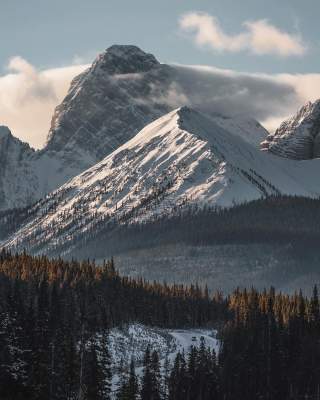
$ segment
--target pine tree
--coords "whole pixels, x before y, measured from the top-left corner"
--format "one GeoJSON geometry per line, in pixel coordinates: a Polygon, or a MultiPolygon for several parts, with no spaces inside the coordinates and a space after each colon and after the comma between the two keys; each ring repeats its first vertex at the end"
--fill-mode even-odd
{"type": "Polygon", "coordinates": [[[49,381],[50,371],[50,347],[49,316],[48,283],[46,277],[43,277],[40,283],[38,298],[38,304],[36,317],[35,336],[34,344],[36,347],[32,349],[33,383],[34,400],[41,400],[49,397],[50,386],[49,388],[50,379],[49,381]]]}
{"type": "Polygon", "coordinates": [[[117,394],[117,400],[137,400],[139,391],[138,382],[135,372],[135,368],[134,361],[132,358],[130,365],[129,375],[125,374],[125,375],[121,377],[121,380],[120,387],[117,394]]]}
{"type": "Polygon", "coordinates": [[[154,388],[153,387],[154,382],[151,369],[151,357],[150,348],[148,344],[144,357],[143,366],[144,366],[141,386],[141,390],[140,397],[141,395],[141,400],[153,400],[152,397],[154,388]]]}
{"type": "Polygon", "coordinates": [[[152,379],[152,392],[151,399],[154,400],[160,400],[161,394],[161,376],[160,367],[159,356],[158,351],[154,350],[151,355],[151,360],[150,367],[152,379]]]}
{"type": "Polygon", "coordinates": [[[86,353],[85,367],[84,378],[83,382],[85,389],[85,400],[104,400],[105,386],[104,380],[105,375],[103,370],[100,365],[98,360],[97,347],[95,340],[91,340],[88,344],[88,349],[86,353]]]}
{"type": "Polygon", "coordinates": [[[174,364],[169,380],[169,400],[185,400],[190,392],[189,382],[187,372],[186,363],[184,355],[178,352],[175,359],[174,364]]]}
{"type": "Polygon", "coordinates": [[[320,313],[319,308],[319,303],[318,290],[316,285],[315,284],[313,291],[312,297],[310,301],[309,313],[309,317],[310,321],[314,326],[318,326],[320,322],[319,313],[320,313]]]}
{"type": "Polygon", "coordinates": [[[137,377],[135,371],[135,366],[134,361],[132,358],[130,365],[130,370],[129,374],[128,387],[129,399],[132,400],[136,400],[138,396],[138,393],[139,389],[137,377]]]}
{"type": "Polygon", "coordinates": [[[150,352],[150,347],[148,346],[145,353],[143,364],[144,368],[143,372],[141,392],[141,400],[160,400],[161,382],[160,370],[159,357],[157,351],[150,352]]]}
{"type": "Polygon", "coordinates": [[[162,396],[163,400],[168,400],[169,396],[169,387],[170,367],[170,362],[168,354],[168,352],[166,352],[165,359],[163,364],[162,383],[162,396]]]}

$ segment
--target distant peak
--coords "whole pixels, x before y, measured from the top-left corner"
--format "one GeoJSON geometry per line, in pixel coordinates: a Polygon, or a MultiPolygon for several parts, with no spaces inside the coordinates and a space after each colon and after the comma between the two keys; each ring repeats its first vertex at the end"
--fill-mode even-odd
{"type": "Polygon", "coordinates": [[[133,45],[113,45],[98,56],[93,65],[93,69],[100,69],[111,74],[126,74],[131,73],[146,72],[160,64],[152,54],[145,52],[138,47],[133,45]]]}
{"type": "Polygon", "coordinates": [[[185,105],[186,106],[182,106],[175,110],[176,114],[177,114],[181,117],[186,116],[197,115],[200,113],[194,109],[190,107],[185,105]]]}
{"type": "Polygon", "coordinates": [[[177,110],[178,113],[181,114],[194,112],[194,110],[190,107],[185,105],[180,107],[177,110]]]}
{"type": "Polygon", "coordinates": [[[106,53],[114,55],[120,57],[131,57],[137,55],[139,55],[144,56],[149,55],[137,46],[133,45],[113,45],[106,49],[106,53]]]}
{"type": "Polygon", "coordinates": [[[205,118],[205,116],[200,112],[195,109],[188,106],[183,106],[175,110],[175,112],[178,116],[179,117],[179,121],[182,122],[185,120],[190,120],[196,118],[205,118]]]}
{"type": "Polygon", "coordinates": [[[0,139],[1,139],[8,136],[12,136],[10,129],[6,126],[1,126],[0,124],[0,139]]]}

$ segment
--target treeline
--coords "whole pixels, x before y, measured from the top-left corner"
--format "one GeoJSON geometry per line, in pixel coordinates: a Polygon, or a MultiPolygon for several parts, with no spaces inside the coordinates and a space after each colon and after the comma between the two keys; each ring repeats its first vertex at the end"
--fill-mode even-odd
{"type": "Polygon", "coordinates": [[[30,217],[34,215],[33,208],[26,207],[24,208],[16,208],[4,211],[0,211],[0,240],[7,238],[7,236],[14,232],[30,217]]]}
{"type": "Polygon", "coordinates": [[[64,201],[64,197],[68,194],[69,189],[59,189],[49,194],[48,194],[43,198],[34,203],[24,207],[18,208],[14,208],[6,210],[0,211],[0,240],[5,240],[8,236],[12,234],[22,226],[37,217],[42,217],[51,213],[55,211],[58,204],[64,201]]]}
{"type": "Polygon", "coordinates": [[[3,251],[0,255],[0,400],[53,400],[75,399],[90,400],[111,399],[112,372],[121,366],[112,365],[108,343],[108,332],[113,327],[135,321],[154,326],[182,328],[219,325],[220,354],[206,348],[204,340],[198,348],[191,348],[188,354],[178,353],[174,363],[164,360],[160,364],[159,355],[148,348],[145,357],[142,378],[138,379],[132,360],[131,368],[121,370],[120,381],[115,395],[121,400],[292,400],[307,399],[318,400],[320,395],[320,313],[317,286],[309,299],[300,292],[290,295],[276,293],[274,289],[259,292],[255,290],[238,290],[224,299],[219,293],[211,297],[207,290],[194,286],[187,287],[147,282],[119,276],[111,259],[100,267],[89,261],[81,263],[75,261],[51,260],[46,257],[32,257],[26,254],[14,255],[3,251]]]}
{"type": "MultiPolygon", "coordinates": [[[[225,209],[207,207],[187,206],[170,217],[160,216],[150,222],[121,225],[114,221],[107,224],[102,220],[83,234],[78,236],[73,249],[69,243],[59,245],[69,256],[88,257],[94,254],[98,258],[106,257],[111,254],[122,253],[126,251],[182,243],[193,245],[237,244],[257,243],[276,244],[293,244],[296,252],[305,253],[306,246],[314,252],[318,254],[318,240],[320,233],[320,200],[300,197],[273,196],[225,209]]],[[[54,246],[50,245],[49,252],[56,253],[54,246]]]]}
{"type": "Polygon", "coordinates": [[[188,354],[178,352],[171,366],[167,357],[164,362],[160,363],[159,354],[155,351],[151,352],[150,347],[147,347],[143,362],[143,372],[140,380],[135,373],[134,361],[132,360],[129,368],[124,368],[122,372],[119,384],[115,396],[117,400],[193,400],[213,400],[219,398],[219,369],[216,354],[214,350],[206,347],[203,337],[199,347],[192,346],[188,354]]]}
{"type": "Polygon", "coordinates": [[[32,257],[26,254],[16,255],[3,251],[0,255],[0,400],[16,399],[31,400],[62,399],[73,399],[85,392],[88,399],[99,399],[95,393],[103,391],[108,392],[108,388],[101,389],[109,373],[105,366],[109,361],[106,343],[102,339],[107,337],[107,333],[110,328],[132,321],[137,321],[149,325],[172,327],[194,327],[208,325],[225,318],[227,313],[226,303],[218,293],[215,298],[210,297],[207,291],[195,286],[169,285],[147,282],[119,276],[114,267],[112,260],[100,267],[89,261],[81,263],[73,261],[51,260],[46,257],[32,257]]]}
{"type": "Polygon", "coordinates": [[[291,296],[275,293],[274,289],[260,293],[253,289],[249,291],[237,291],[228,298],[229,309],[233,311],[232,316],[220,333],[221,345],[218,356],[214,351],[207,348],[203,339],[198,349],[192,346],[188,354],[178,353],[168,373],[165,360],[160,374],[157,354],[150,356],[148,348],[145,356],[143,376],[140,385],[132,385],[134,374],[131,367],[122,386],[124,390],[120,392],[119,400],[233,400],[318,400],[320,396],[320,324],[318,291],[315,286],[311,299],[305,298],[301,292],[291,296]]]}
{"type": "Polygon", "coordinates": [[[319,399],[320,395],[320,323],[318,291],[315,286],[311,299],[305,298],[301,291],[291,296],[279,293],[275,293],[274,289],[260,293],[253,289],[249,291],[243,291],[237,290],[229,299],[229,309],[234,311],[233,317],[225,326],[222,333],[222,346],[219,356],[220,380],[220,389],[223,395],[222,399],[239,399],[252,400],[261,399],[272,400],[319,399]]]}
{"type": "MultiPolygon", "coordinates": [[[[129,213],[111,215],[87,212],[86,205],[76,202],[71,210],[64,210],[46,226],[37,227],[27,239],[17,243],[17,251],[27,248],[31,252],[38,254],[44,252],[52,256],[56,256],[62,253],[66,256],[82,259],[89,257],[102,258],[132,249],[147,248],[175,243],[186,243],[192,245],[210,245],[232,243],[242,244],[247,243],[292,244],[297,250],[304,249],[306,245],[314,251],[318,249],[318,239],[320,232],[320,200],[302,197],[275,195],[228,208],[210,207],[211,206],[200,207],[186,201],[181,207],[173,206],[170,215],[155,215],[151,221],[139,223],[139,214],[129,213]],[[55,242],[50,238],[55,237],[55,242]]],[[[57,198],[48,196],[47,204],[44,199],[29,209],[14,210],[0,215],[0,239],[6,238],[20,226],[36,217],[40,217],[55,211],[59,200],[63,204],[65,194],[63,191],[56,194],[57,198]]]]}

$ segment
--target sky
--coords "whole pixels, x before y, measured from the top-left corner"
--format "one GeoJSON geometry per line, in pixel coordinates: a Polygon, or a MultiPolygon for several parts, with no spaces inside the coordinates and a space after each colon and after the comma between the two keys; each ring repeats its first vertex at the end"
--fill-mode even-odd
{"type": "Polygon", "coordinates": [[[209,66],[226,77],[231,73],[239,77],[237,81],[242,90],[247,90],[246,82],[249,78],[257,83],[249,89],[261,91],[261,79],[265,85],[271,84],[266,105],[272,103],[273,97],[279,104],[279,112],[266,113],[260,119],[271,131],[284,119],[305,102],[320,97],[320,28],[318,22],[320,10],[320,2],[316,0],[244,0],[237,2],[233,0],[124,0],[30,0],[23,2],[19,0],[0,0],[0,124],[8,125],[14,134],[38,149],[44,144],[54,109],[67,92],[71,79],[89,65],[97,54],[113,44],[134,44],[155,55],[160,62],[188,65],[209,66]],[[292,98],[281,110],[281,95],[278,89],[289,85],[292,89],[292,98]]]}

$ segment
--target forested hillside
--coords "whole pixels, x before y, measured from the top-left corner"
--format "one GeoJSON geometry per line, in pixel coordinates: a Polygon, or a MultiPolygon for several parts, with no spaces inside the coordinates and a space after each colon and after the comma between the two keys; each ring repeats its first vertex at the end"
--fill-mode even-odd
{"type": "Polygon", "coordinates": [[[103,221],[97,229],[90,231],[79,237],[74,249],[70,251],[72,256],[89,257],[93,255],[97,258],[112,254],[120,253],[129,249],[148,248],[165,244],[182,243],[196,245],[208,245],[238,243],[291,244],[305,249],[305,246],[316,249],[320,232],[320,200],[300,197],[291,197],[275,196],[232,207],[233,208],[187,207],[183,208],[170,218],[160,217],[151,222],[127,225],[117,222],[107,224],[103,221]]]}
{"type": "MultiPolygon", "coordinates": [[[[50,224],[46,226],[47,236],[36,230],[30,241],[18,243],[12,247],[12,251],[21,251],[25,248],[30,252],[68,259],[95,259],[100,261],[114,257],[121,274],[134,277],[142,276],[149,280],[165,280],[170,283],[177,282],[188,284],[197,282],[203,286],[207,284],[210,291],[222,290],[231,293],[237,286],[248,287],[253,285],[259,289],[271,286],[290,293],[301,287],[308,295],[313,285],[320,282],[319,264],[320,256],[318,241],[320,234],[320,200],[300,197],[289,197],[275,196],[236,206],[229,209],[191,207],[190,203],[177,208],[170,218],[162,216],[151,221],[132,224],[125,219],[95,217],[94,227],[90,221],[85,221],[85,231],[80,234],[75,230],[68,232],[68,242],[56,242],[51,235],[54,226],[50,224]]],[[[28,221],[43,213],[50,215],[55,212],[55,202],[48,203],[49,208],[43,209],[44,200],[30,209],[17,209],[5,214],[0,214],[0,236],[7,237],[21,225],[27,226],[28,221]]],[[[54,227],[64,226],[57,223],[54,227]]]]}
{"type": "Polygon", "coordinates": [[[125,400],[139,399],[144,400],[186,400],[245,400],[268,399],[272,400],[317,399],[319,395],[320,369],[320,324],[318,292],[316,286],[310,299],[300,292],[291,296],[277,293],[272,289],[259,292],[255,290],[237,290],[225,299],[220,293],[211,297],[205,289],[147,282],[119,276],[111,260],[100,267],[89,261],[80,263],[74,261],[52,260],[45,257],[32,257],[25,254],[15,255],[2,251],[0,258],[0,396],[2,400],[23,399],[79,399],[98,400],[114,398],[125,400]],[[132,321],[138,321],[148,325],[167,327],[219,326],[220,350],[219,354],[206,348],[205,342],[191,348],[189,354],[178,353],[174,364],[160,365],[158,353],[147,347],[142,375],[137,376],[133,359],[129,370],[112,364],[108,346],[108,333],[111,328],[132,321]],[[112,373],[118,367],[122,373],[117,389],[111,393],[112,373]]]}
{"type": "MultiPolygon", "coordinates": [[[[25,254],[16,256],[2,251],[0,260],[0,399],[69,399],[74,397],[82,385],[91,386],[86,380],[94,377],[88,375],[99,368],[96,352],[106,357],[107,348],[103,341],[98,347],[96,340],[98,334],[105,338],[109,329],[131,321],[137,321],[151,325],[171,327],[187,327],[207,325],[225,317],[226,304],[221,298],[212,300],[206,292],[197,287],[169,286],[121,277],[116,272],[112,261],[98,267],[93,263],[64,262],[60,259],[50,260],[45,257],[33,258],[25,254]]],[[[97,371],[94,379],[100,379],[97,371]]],[[[100,397],[87,397],[93,400],[100,397]]]]}
{"type": "MultiPolygon", "coordinates": [[[[37,237],[37,243],[26,242],[26,247],[30,246],[35,253],[47,249],[46,253],[56,256],[61,254],[73,256],[96,258],[103,257],[130,249],[146,248],[163,244],[180,242],[197,245],[208,245],[226,243],[290,243],[307,245],[313,247],[317,245],[320,232],[320,200],[302,197],[286,196],[271,196],[266,198],[246,203],[229,208],[191,206],[187,203],[175,209],[171,217],[159,216],[148,222],[134,223],[128,223],[126,218],[97,217],[94,225],[87,223],[86,231],[79,233],[70,233],[71,238],[65,246],[61,242],[56,249],[54,243],[49,243],[45,236],[41,238],[37,237]]],[[[41,209],[46,200],[42,200],[29,209],[17,209],[6,212],[0,213],[0,239],[6,238],[18,228],[39,214],[47,214],[54,213],[56,205],[54,201],[45,210],[41,209]]],[[[53,225],[48,224],[47,230],[55,229],[53,225]]],[[[63,214],[59,217],[63,222],[63,214]]],[[[128,220],[133,216],[129,215],[128,220]]]]}

